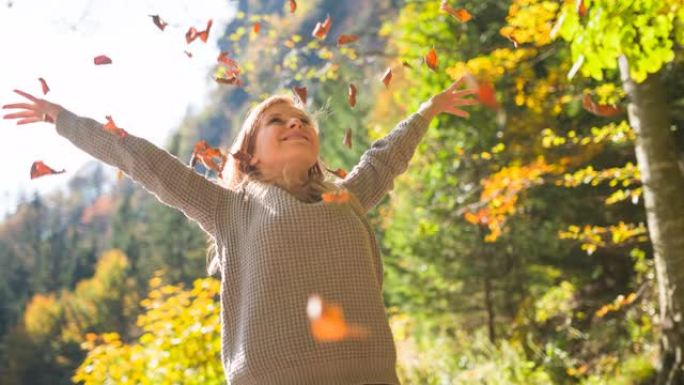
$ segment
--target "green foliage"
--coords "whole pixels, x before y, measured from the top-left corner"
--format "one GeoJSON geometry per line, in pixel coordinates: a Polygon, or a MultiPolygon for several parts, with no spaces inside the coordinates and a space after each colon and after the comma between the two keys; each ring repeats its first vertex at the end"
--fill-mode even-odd
{"type": "Polygon", "coordinates": [[[629,63],[631,77],[637,82],[641,82],[650,74],[658,72],[664,65],[675,58],[675,44],[682,44],[682,2],[663,0],[638,0],[622,1],[600,0],[586,0],[585,4],[589,10],[586,16],[580,16],[574,5],[567,2],[560,15],[560,36],[570,42],[573,61],[580,66],[583,74],[598,80],[604,80],[604,70],[616,70],[618,58],[623,54],[629,63]]]}

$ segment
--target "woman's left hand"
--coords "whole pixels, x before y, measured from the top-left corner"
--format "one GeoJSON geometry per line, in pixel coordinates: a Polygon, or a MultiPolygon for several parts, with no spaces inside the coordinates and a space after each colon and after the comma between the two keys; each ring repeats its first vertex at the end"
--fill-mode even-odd
{"type": "Polygon", "coordinates": [[[453,83],[445,90],[433,96],[428,100],[422,103],[418,111],[426,120],[431,121],[434,116],[444,112],[464,118],[469,118],[469,113],[459,107],[478,104],[477,100],[470,98],[464,98],[467,96],[475,93],[477,90],[471,89],[458,90],[458,89],[465,81],[465,77],[463,77],[453,83]]]}

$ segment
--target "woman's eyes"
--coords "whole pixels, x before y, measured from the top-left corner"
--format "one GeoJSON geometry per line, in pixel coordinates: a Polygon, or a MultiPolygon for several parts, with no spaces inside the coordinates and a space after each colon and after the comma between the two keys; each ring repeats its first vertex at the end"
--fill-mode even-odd
{"type": "MultiPolygon", "coordinates": [[[[268,123],[270,124],[277,123],[282,124],[280,123],[284,123],[284,120],[279,118],[274,118],[268,123]]],[[[306,118],[300,118],[300,121],[305,124],[308,125],[310,124],[310,120],[306,118]]]]}

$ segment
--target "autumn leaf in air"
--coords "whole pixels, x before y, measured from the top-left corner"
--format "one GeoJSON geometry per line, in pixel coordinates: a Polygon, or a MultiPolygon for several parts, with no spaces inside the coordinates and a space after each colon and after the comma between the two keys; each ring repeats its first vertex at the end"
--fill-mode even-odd
{"type": "Polygon", "coordinates": [[[595,115],[603,117],[612,117],[617,115],[621,113],[621,109],[616,106],[612,105],[601,105],[596,103],[592,100],[590,95],[586,94],[585,93],[582,104],[585,109],[595,115]]]}
{"type": "Polygon", "coordinates": [[[221,64],[217,69],[215,73],[215,80],[219,83],[239,86],[243,85],[241,80],[239,76],[241,72],[240,68],[237,62],[228,56],[228,52],[221,52],[216,60],[221,64]]]}
{"type": "Polygon", "coordinates": [[[324,22],[317,22],[317,23],[312,33],[312,36],[320,40],[326,39],[325,38],[330,30],[332,23],[332,21],[330,15],[327,15],[327,16],[324,22]]]}
{"type": "Polygon", "coordinates": [[[466,76],[466,82],[469,88],[476,90],[476,95],[480,103],[493,110],[497,111],[501,108],[496,99],[496,93],[494,88],[492,84],[488,82],[484,81],[478,81],[471,73],[466,76]]]}
{"type": "Polygon", "coordinates": [[[403,67],[413,69],[413,66],[411,64],[404,60],[403,62],[402,60],[402,63],[403,67]]]}
{"type": "Polygon", "coordinates": [[[576,0],[576,8],[577,12],[580,17],[584,17],[587,13],[587,8],[584,0],[576,0]]]}
{"type": "Polygon", "coordinates": [[[391,67],[388,67],[381,79],[384,84],[387,89],[387,86],[388,88],[392,78],[392,74],[391,67]]]}
{"type": "Polygon", "coordinates": [[[50,90],[45,80],[42,77],[38,79],[40,81],[43,94],[47,94],[49,91],[50,90]]]}
{"type": "Polygon", "coordinates": [[[292,89],[295,95],[298,99],[301,105],[306,105],[307,101],[307,88],[305,87],[296,87],[296,86],[292,88],[292,89]]]}
{"type": "Polygon", "coordinates": [[[111,116],[107,115],[106,118],[108,122],[104,125],[103,126],[104,129],[108,131],[121,137],[124,137],[128,135],[126,131],[123,129],[118,127],[113,120],[111,116]]]}
{"type": "Polygon", "coordinates": [[[191,167],[194,167],[198,161],[202,163],[205,168],[215,171],[221,179],[222,176],[222,172],[227,160],[227,156],[222,153],[219,149],[211,147],[207,144],[206,140],[200,140],[195,144],[190,163],[191,167]],[[219,158],[218,164],[213,158],[219,158]]]}
{"type": "Polygon", "coordinates": [[[294,13],[295,12],[297,8],[297,4],[295,0],[289,0],[289,3],[290,13],[294,13]]]}
{"type": "Polygon", "coordinates": [[[184,52],[188,58],[192,58],[193,56],[194,55],[190,52],[186,50],[184,52]]]}
{"type": "Polygon", "coordinates": [[[355,107],[356,103],[357,88],[356,88],[354,84],[350,83],[349,85],[348,94],[348,102],[351,107],[355,107]]]}
{"type": "Polygon", "coordinates": [[[338,37],[337,44],[339,46],[357,41],[360,38],[356,35],[347,35],[343,34],[338,37]]]}
{"type": "Polygon", "coordinates": [[[424,57],[426,65],[432,70],[435,71],[437,70],[438,62],[438,57],[435,49],[433,48],[432,47],[424,57]]]}
{"type": "Polygon", "coordinates": [[[153,22],[160,30],[164,31],[165,27],[169,24],[168,23],[162,20],[159,15],[147,15],[150,16],[152,18],[153,22]]]}
{"type": "Polygon", "coordinates": [[[113,62],[112,61],[108,56],[104,55],[99,55],[94,58],[94,64],[97,65],[111,64],[113,62]]]}
{"type": "Polygon", "coordinates": [[[322,197],[323,201],[327,203],[344,203],[349,201],[349,192],[346,190],[339,190],[341,191],[329,192],[323,193],[321,197],[322,197]]]}
{"type": "Polygon", "coordinates": [[[347,173],[344,169],[340,168],[336,169],[337,170],[332,170],[328,168],[326,168],[326,170],[332,173],[342,179],[344,179],[347,175],[347,173]]]}
{"type": "Polygon", "coordinates": [[[339,342],[347,339],[366,338],[369,334],[368,329],[362,326],[348,324],[345,320],[342,309],[339,305],[325,301],[317,294],[312,294],[308,299],[306,311],[310,322],[310,328],[313,338],[319,342],[339,342]]]}
{"type": "Polygon", "coordinates": [[[349,148],[350,150],[352,147],[352,129],[350,128],[348,128],[345,133],[343,141],[343,144],[349,148]]]}
{"type": "Polygon", "coordinates": [[[64,169],[60,171],[56,171],[48,166],[42,161],[36,161],[32,163],[30,174],[30,178],[33,179],[46,175],[65,173],[64,169]]]}
{"type": "Polygon", "coordinates": [[[258,35],[261,29],[261,24],[259,22],[255,22],[253,25],[253,32],[258,35]]]}
{"type": "Polygon", "coordinates": [[[447,13],[459,21],[463,23],[467,22],[472,19],[472,15],[464,8],[460,8],[456,9],[450,6],[447,2],[447,0],[442,0],[440,8],[443,11],[447,13]]]}
{"type": "Polygon", "coordinates": [[[209,32],[212,25],[212,19],[208,19],[207,26],[204,31],[198,31],[196,28],[192,27],[189,28],[185,35],[186,41],[189,44],[199,37],[202,41],[206,43],[208,39],[209,32]]]}

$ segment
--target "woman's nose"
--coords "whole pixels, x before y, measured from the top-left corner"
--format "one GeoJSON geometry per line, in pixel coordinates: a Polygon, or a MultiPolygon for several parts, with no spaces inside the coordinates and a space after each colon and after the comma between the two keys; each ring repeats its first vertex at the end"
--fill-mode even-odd
{"type": "Polygon", "coordinates": [[[301,123],[300,119],[296,118],[291,118],[288,123],[288,128],[296,128],[294,127],[300,128],[302,127],[302,123],[301,123]]]}

